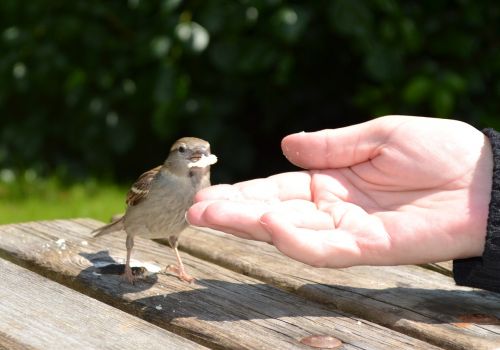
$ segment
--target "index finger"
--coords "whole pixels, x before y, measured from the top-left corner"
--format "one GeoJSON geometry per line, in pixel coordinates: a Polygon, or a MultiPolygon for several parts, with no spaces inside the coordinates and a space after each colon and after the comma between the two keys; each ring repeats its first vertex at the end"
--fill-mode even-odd
{"type": "Polygon", "coordinates": [[[207,200],[232,200],[236,201],[247,200],[254,200],[272,203],[276,201],[281,201],[293,199],[311,200],[311,175],[305,171],[299,172],[291,172],[274,175],[267,178],[256,179],[237,183],[233,185],[216,185],[200,190],[195,197],[195,202],[207,200]]]}

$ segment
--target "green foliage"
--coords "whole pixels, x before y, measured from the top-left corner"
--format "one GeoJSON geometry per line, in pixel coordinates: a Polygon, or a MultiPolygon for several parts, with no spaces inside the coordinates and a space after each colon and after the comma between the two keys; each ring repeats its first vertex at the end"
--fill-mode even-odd
{"type": "Polygon", "coordinates": [[[287,167],[279,149],[280,138],[290,132],[340,126],[384,114],[414,114],[461,119],[479,126],[499,127],[500,67],[500,2],[467,0],[426,2],[383,0],[321,0],[308,2],[285,0],[205,0],[121,1],[63,0],[33,1],[2,0],[0,7],[0,169],[22,169],[44,175],[65,174],[69,177],[103,176],[129,180],[144,170],[161,162],[173,139],[190,134],[208,139],[221,160],[214,172],[216,182],[268,175],[287,167]]]}

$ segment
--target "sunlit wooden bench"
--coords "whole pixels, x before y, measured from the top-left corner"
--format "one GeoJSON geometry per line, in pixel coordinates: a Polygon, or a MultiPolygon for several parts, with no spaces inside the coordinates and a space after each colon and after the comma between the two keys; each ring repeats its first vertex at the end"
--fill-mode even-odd
{"type": "Polygon", "coordinates": [[[221,349],[312,349],[316,346],[336,346],[340,349],[500,349],[500,294],[456,286],[451,278],[448,265],[383,267],[358,267],[338,270],[313,268],[284,257],[271,245],[243,240],[218,232],[188,228],[181,237],[181,253],[187,269],[197,280],[195,284],[188,284],[165,272],[164,267],[175,262],[172,250],[161,242],[136,238],[132,264],[143,264],[151,271],[133,286],[116,274],[102,274],[102,267],[112,263],[122,263],[125,256],[125,236],[119,233],[92,239],[90,231],[103,223],[89,219],[76,219],[25,223],[0,226],[0,349],[195,349],[203,347],[221,349]]]}

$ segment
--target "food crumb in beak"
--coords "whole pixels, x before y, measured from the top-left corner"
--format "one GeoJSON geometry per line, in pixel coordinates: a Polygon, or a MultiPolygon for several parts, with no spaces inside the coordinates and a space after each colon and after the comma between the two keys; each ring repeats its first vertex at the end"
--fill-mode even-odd
{"type": "Polygon", "coordinates": [[[188,163],[188,168],[197,167],[203,168],[214,164],[217,162],[217,157],[213,154],[207,155],[209,156],[202,155],[201,158],[193,162],[188,163]]]}

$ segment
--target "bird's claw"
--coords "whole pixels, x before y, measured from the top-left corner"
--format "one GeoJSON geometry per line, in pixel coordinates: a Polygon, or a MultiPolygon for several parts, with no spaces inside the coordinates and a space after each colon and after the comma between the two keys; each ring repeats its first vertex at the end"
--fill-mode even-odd
{"type": "Polygon", "coordinates": [[[185,272],[185,270],[176,265],[170,265],[166,267],[166,271],[175,275],[182,281],[189,283],[192,283],[196,281],[196,279],[185,272]]]}

